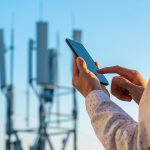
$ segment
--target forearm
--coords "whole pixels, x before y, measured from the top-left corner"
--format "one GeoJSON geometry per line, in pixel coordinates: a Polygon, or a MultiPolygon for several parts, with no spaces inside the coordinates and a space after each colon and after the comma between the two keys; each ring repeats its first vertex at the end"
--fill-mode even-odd
{"type": "Polygon", "coordinates": [[[110,100],[109,96],[107,96],[104,92],[100,90],[98,90],[91,92],[86,98],[86,106],[89,116],[90,116],[92,125],[96,134],[98,138],[103,144],[106,149],[111,150],[113,146],[113,150],[117,149],[122,149],[127,150],[132,149],[130,150],[136,149],[137,138],[136,137],[137,123],[126,113],[118,106],[110,100]],[[132,140],[136,140],[134,143],[132,140]]]}

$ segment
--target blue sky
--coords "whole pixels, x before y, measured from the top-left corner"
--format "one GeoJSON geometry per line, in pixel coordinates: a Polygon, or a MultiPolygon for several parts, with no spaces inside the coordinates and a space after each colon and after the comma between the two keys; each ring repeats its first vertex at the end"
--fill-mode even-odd
{"type": "MultiPolygon", "coordinates": [[[[64,0],[57,0],[53,1],[43,0],[43,20],[49,22],[49,47],[56,47],[56,33],[60,32],[60,60],[59,64],[60,84],[65,85],[71,85],[71,53],[63,40],[67,37],[71,37],[73,24],[72,23],[72,14],[74,14],[75,21],[74,26],[75,28],[83,30],[83,43],[95,60],[99,61],[102,67],[114,65],[119,65],[139,70],[147,80],[150,74],[149,70],[150,58],[150,4],[150,0],[127,0],[123,1],[117,0],[91,0],[78,0],[74,1],[64,0]]],[[[16,116],[20,119],[25,113],[25,96],[23,93],[26,87],[26,82],[27,74],[26,67],[27,46],[27,42],[30,37],[35,38],[35,24],[39,19],[39,6],[40,0],[25,0],[27,1],[12,0],[14,1],[7,0],[1,1],[0,10],[0,28],[3,28],[5,32],[5,41],[8,48],[10,44],[10,38],[11,16],[13,12],[15,15],[15,86],[16,91],[15,110],[16,116]]],[[[89,119],[85,109],[84,98],[78,93],[79,117],[79,149],[85,149],[89,150],[94,149],[102,149],[102,147],[99,143],[91,127],[89,119]],[[85,143],[91,143],[88,145],[85,143]]],[[[119,101],[111,95],[112,100],[113,100],[124,109],[137,121],[138,116],[138,107],[134,102],[128,103],[119,101]]],[[[6,104],[2,94],[0,94],[0,110],[1,120],[0,131],[4,134],[0,134],[0,138],[4,139],[5,112],[6,104]]],[[[34,111],[31,112],[31,119],[36,120],[37,115],[36,111],[38,104],[34,96],[31,102],[34,111]]],[[[110,83],[114,75],[106,75],[110,83]]],[[[4,142],[1,139],[0,145],[0,149],[3,149],[4,142]]],[[[16,126],[20,127],[21,125],[17,119],[16,126]]],[[[21,118],[22,121],[24,118],[21,118]]]]}

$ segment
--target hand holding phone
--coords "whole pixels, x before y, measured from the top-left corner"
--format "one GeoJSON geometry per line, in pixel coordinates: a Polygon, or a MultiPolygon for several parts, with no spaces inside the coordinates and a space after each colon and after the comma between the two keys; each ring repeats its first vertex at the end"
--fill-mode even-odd
{"type": "Polygon", "coordinates": [[[81,57],[84,59],[87,65],[87,68],[96,75],[99,80],[101,84],[106,85],[108,85],[109,84],[107,80],[103,74],[100,74],[96,71],[100,69],[96,66],[94,61],[87,51],[82,44],[79,43],[69,39],[66,39],[66,41],[68,45],[76,56],[81,57]]]}

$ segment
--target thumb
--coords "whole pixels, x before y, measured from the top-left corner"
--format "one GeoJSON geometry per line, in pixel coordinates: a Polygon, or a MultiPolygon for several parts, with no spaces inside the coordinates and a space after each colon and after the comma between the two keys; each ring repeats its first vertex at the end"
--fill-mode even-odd
{"type": "Polygon", "coordinates": [[[82,57],[78,57],[77,60],[77,66],[79,70],[79,72],[87,72],[87,67],[86,63],[82,57]]]}

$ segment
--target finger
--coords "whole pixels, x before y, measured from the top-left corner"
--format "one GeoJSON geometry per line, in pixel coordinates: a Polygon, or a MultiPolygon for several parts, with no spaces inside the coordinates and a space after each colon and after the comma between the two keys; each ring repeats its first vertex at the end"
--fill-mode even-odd
{"type": "Polygon", "coordinates": [[[100,66],[99,62],[95,61],[95,64],[98,68],[100,66]]]}
{"type": "Polygon", "coordinates": [[[112,86],[111,91],[112,95],[113,95],[117,98],[124,101],[131,101],[132,99],[132,98],[128,91],[124,89],[118,88],[114,89],[112,86]]]}
{"type": "Polygon", "coordinates": [[[131,101],[132,99],[132,97],[128,94],[124,94],[124,92],[123,91],[119,91],[118,89],[114,90],[111,90],[112,95],[113,95],[120,100],[125,101],[131,101]]]}
{"type": "Polygon", "coordinates": [[[80,74],[81,73],[86,72],[87,74],[88,71],[86,63],[82,57],[78,57],[76,61],[77,62],[77,66],[80,74]]]}
{"type": "Polygon", "coordinates": [[[116,73],[126,78],[131,81],[132,80],[134,75],[132,70],[119,66],[111,66],[113,67],[109,67],[103,68],[98,70],[97,72],[103,74],[112,73],[116,73]]]}
{"type": "Polygon", "coordinates": [[[123,101],[128,101],[128,102],[132,101],[132,97],[129,95],[123,95],[119,98],[117,98],[123,101]]]}
{"type": "Polygon", "coordinates": [[[73,65],[73,77],[77,77],[79,75],[79,71],[77,66],[77,62],[76,61],[77,57],[75,55],[73,65]]]}
{"type": "Polygon", "coordinates": [[[131,97],[129,89],[130,83],[128,80],[120,76],[117,76],[112,79],[111,89],[111,93],[116,97],[121,100],[126,101],[131,101],[132,99],[132,97],[131,97]]]}
{"type": "Polygon", "coordinates": [[[128,98],[130,100],[132,96],[132,100],[133,99],[137,102],[135,103],[139,103],[139,98],[141,94],[142,96],[142,93],[140,93],[141,89],[139,88],[141,87],[132,83],[128,80],[120,76],[113,78],[112,83],[111,91],[113,95],[122,100],[125,100],[123,99],[128,98]],[[125,93],[127,91],[130,93],[125,93]],[[128,97],[125,97],[126,96],[128,97]]]}
{"type": "Polygon", "coordinates": [[[132,99],[133,98],[129,95],[117,95],[119,94],[115,95],[113,94],[116,98],[122,101],[126,101],[130,102],[132,99]]]}

